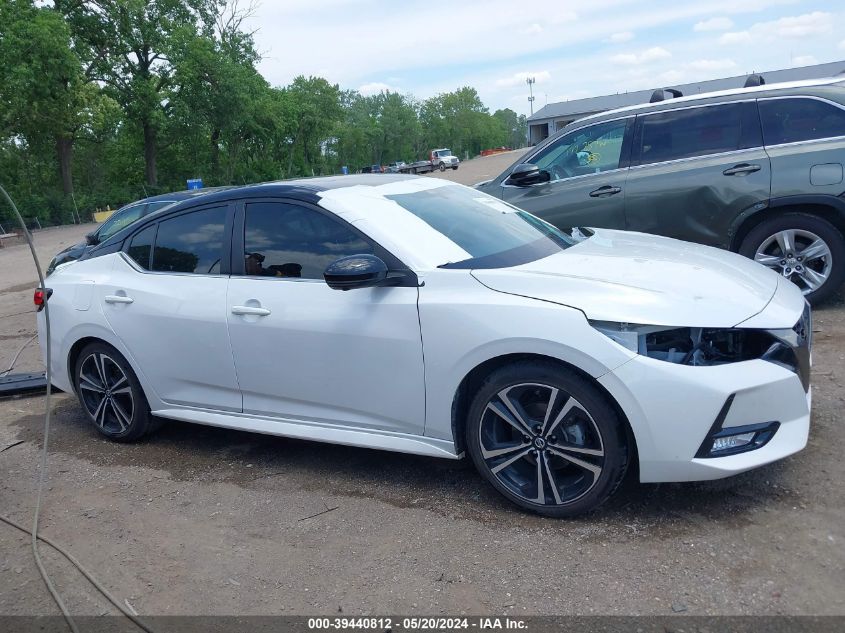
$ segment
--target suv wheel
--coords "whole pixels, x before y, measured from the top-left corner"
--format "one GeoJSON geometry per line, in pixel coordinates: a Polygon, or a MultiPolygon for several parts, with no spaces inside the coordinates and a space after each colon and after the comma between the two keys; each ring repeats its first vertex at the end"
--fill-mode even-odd
{"type": "Polygon", "coordinates": [[[839,230],[827,221],[816,216],[800,213],[789,213],[763,222],[753,229],[742,242],[739,252],[774,270],[797,285],[812,304],[822,301],[838,289],[845,277],[845,238],[839,230]]]}
{"type": "Polygon", "coordinates": [[[480,387],[471,405],[467,421],[467,447],[477,469],[501,494],[520,507],[539,514],[556,517],[570,517],[595,509],[610,497],[622,481],[628,462],[626,436],[619,417],[596,387],[584,379],[553,364],[534,361],[521,361],[492,372],[480,387]]]}

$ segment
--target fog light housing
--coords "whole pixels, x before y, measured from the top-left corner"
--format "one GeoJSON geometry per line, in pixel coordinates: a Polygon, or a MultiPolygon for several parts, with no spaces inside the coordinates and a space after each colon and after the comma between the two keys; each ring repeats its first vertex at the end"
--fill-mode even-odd
{"type": "Polygon", "coordinates": [[[740,448],[747,445],[752,442],[756,434],[753,431],[748,433],[745,433],[715,438],[711,449],[711,453],[716,452],[720,452],[732,449],[740,448]]]}

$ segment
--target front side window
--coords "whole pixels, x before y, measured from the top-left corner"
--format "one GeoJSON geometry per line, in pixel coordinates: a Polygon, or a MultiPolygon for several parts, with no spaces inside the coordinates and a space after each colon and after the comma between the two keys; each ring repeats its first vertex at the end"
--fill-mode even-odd
{"type": "Polygon", "coordinates": [[[734,103],[704,107],[696,107],[647,115],[641,118],[641,128],[636,140],[635,155],[639,157],[638,164],[654,163],[693,157],[736,150],[740,148],[742,136],[742,104],[734,103]]]}
{"type": "Polygon", "coordinates": [[[785,98],[781,99],[765,99],[758,102],[765,143],[771,145],[836,137],[845,136],[845,110],[832,104],[810,98],[785,98]]]}
{"type": "Polygon", "coordinates": [[[97,233],[97,238],[98,242],[102,243],[120,230],[137,220],[144,215],[146,204],[136,204],[132,206],[123,208],[115,212],[101,227],[97,233]]]}
{"type": "Polygon", "coordinates": [[[344,256],[360,254],[373,254],[374,246],[343,223],[311,209],[294,204],[279,202],[256,202],[247,204],[245,212],[244,243],[245,275],[286,278],[323,279],[323,273],[329,264],[344,256]]]}
{"type": "Polygon", "coordinates": [[[219,274],[223,250],[227,207],[214,207],[192,212],[160,222],[153,251],[152,270],[162,272],[171,272],[205,274],[219,274]]]}
{"type": "Polygon", "coordinates": [[[528,213],[519,210],[497,199],[472,189],[456,186],[445,186],[411,193],[385,196],[422,220],[470,255],[469,259],[458,262],[443,263],[443,268],[491,268],[517,265],[545,257],[560,251],[574,244],[574,240],[553,226],[528,213]]]}
{"type": "Polygon", "coordinates": [[[598,173],[619,168],[627,120],[622,119],[598,124],[577,130],[565,135],[530,161],[549,174],[552,181],[593,173],[598,173]]]}

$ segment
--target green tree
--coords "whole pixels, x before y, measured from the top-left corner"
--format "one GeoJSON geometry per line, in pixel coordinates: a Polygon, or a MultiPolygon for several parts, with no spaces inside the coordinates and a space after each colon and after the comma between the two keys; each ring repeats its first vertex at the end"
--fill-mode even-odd
{"type": "Polygon", "coordinates": [[[38,7],[28,0],[9,0],[0,6],[0,102],[2,106],[0,122],[4,135],[19,135],[30,148],[45,148],[52,145],[61,187],[64,194],[73,194],[72,156],[75,137],[97,97],[97,91],[88,88],[82,72],[80,61],[70,46],[70,31],[60,15],[49,7],[38,7]]]}
{"type": "Polygon", "coordinates": [[[127,121],[138,126],[142,134],[145,180],[148,185],[155,186],[158,182],[157,159],[159,135],[170,113],[170,92],[173,88],[174,69],[172,59],[177,42],[187,33],[209,32],[216,0],[56,0],[56,7],[66,18],[71,28],[76,48],[87,65],[89,76],[107,85],[107,91],[123,108],[127,121]]]}
{"type": "Polygon", "coordinates": [[[507,135],[505,145],[512,148],[519,148],[525,146],[527,139],[527,123],[525,115],[520,115],[508,108],[497,110],[492,114],[501,124],[507,135]]]}

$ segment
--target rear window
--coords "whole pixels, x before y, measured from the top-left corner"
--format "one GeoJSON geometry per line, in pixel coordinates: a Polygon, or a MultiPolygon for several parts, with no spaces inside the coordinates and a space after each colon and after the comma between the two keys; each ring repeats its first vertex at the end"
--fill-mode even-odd
{"type": "Polygon", "coordinates": [[[845,136],[845,110],[830,103],[814,99],[797,97],[793,98],[765,99],[758,102],[763,128],[764,138],[766,145],[771,145],[836,137],[845,136]]]}
{"type": "Polygon", "coordinates": [[[655,163],[735,150],[740,148],[742,133],[742,105],[738,103],[722,105],[690,108],[642,116],[636,147],[639,164],[655,163]]]}

